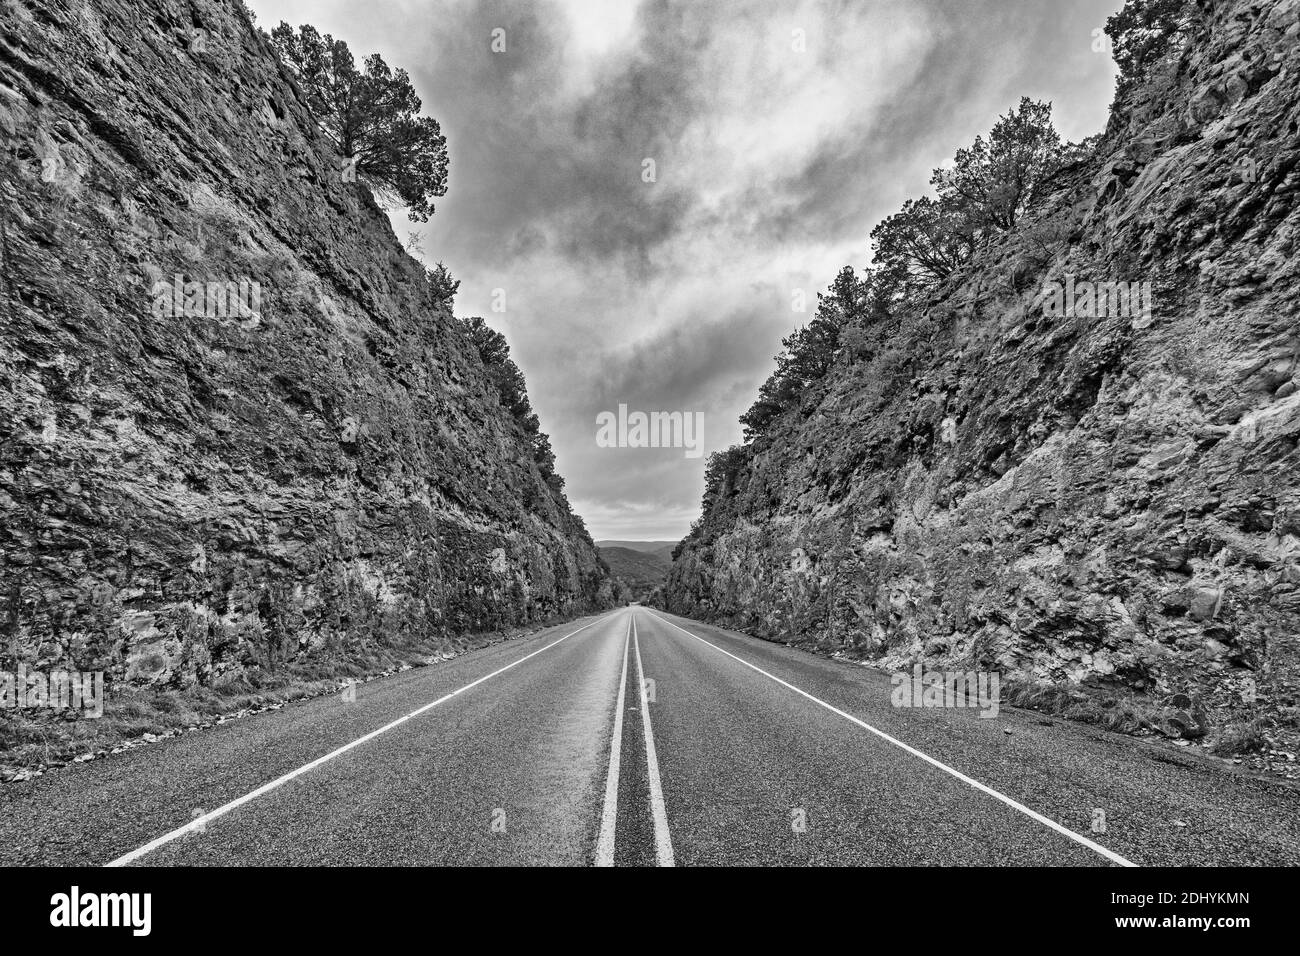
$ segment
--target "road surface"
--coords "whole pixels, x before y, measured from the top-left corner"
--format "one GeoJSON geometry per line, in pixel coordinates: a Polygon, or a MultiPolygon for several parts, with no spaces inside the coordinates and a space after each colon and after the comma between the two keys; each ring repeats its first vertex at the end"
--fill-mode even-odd
{"type": "Polygon", "coordinates": [[[889,676],[639,606],[593,616],[356,688],[356,699],[319,698],[0,787],[0,864],[223,865],[718,865],[1165,865],[1300,864],[1300,792],[1106,732],[1004,707],[990,720],[972,708],[893,707],[889,676]]]}

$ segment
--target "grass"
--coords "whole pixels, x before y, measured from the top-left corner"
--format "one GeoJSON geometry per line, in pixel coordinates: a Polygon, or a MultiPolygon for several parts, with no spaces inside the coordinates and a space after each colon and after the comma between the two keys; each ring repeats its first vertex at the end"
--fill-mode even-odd
{"type": "Polygon", "coordinates": [[[1211,748],[1211,752],[1221,757],[1233,757],[1245,754],[1261,752],[1269,745],[1265,735],[1266,721],[1260,718],[1255,718],[1250,720],[1232,721],[1225,726],[1211,748]]]}
{"type": "Polygon", "coordinates": [[[1082,688],[1011,680],[1004,684],[1003,700],[1009,705],[1100,727],[1115,732],[1132,735],[1154,734],[1174,739],[1208,740],[1210,753],[1220,757],[1231,758],[1263,753],[1270,747],[1269,731],[1281,729],[1292,721],[1279,721],[1257,716],[1227,720],[1215,727],[1205,715],[1188,723],[1189,710],[1138,696],[1124,696],[1082,688]]]}
{"type": "Polygon", "coordinates": [[[36,708],[0,711],[0,780],[19,770],[62,765],[86,754],[99,754],[150,734],[161,736],[215,724],[219,717],[257,710],[334,691],[340,686],[338,681],[293,681],[278,688],[267,688],[255,693],[242,686],[205,688],[189,691],[148,689],[117,686],[106,698],[102,717],[93,719],[70,711],[61,712],[36,708]]]}
{"type": "Polygon", "coordinates": [[[1175,709],[1138,699],[1088,693],[1077,689],[1042,683],[1013,680],[1006,680],[1003,689],[1003,700],[1011,706],[1031,710],[1074,721],[1096,725],[1108,730],[1131,735],[1145,733],[1166,733],[1167,719],[1175,709]]]}
{"type": "Polygon", "coordinates": [[[145,734],[161,736],[207,728],[226,718],[277,708],[291,702],[338,692],[346,679],[364,680],[427,664],[550,626],[540,623],[531,628],[466,635],[452,639],[416,643],[406,647],[371,649],[352,657],[339,659],[315,658],[286,664],[274,674],[263,671],[235,672],[218,678],[210,685],[182,689],[133,686],[120,682],[106,687],[102,717],[92,719],[75,712],[36,708],[0,710],[0,782],[24,778],[27,773],[63,765],[88,755],[100,756],[117,748],[145,743],[145,734]]]}

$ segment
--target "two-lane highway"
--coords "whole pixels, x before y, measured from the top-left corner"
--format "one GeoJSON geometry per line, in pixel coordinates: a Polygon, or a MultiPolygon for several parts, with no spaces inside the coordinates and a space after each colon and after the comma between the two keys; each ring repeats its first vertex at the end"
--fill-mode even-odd
{"type": "Polygon", "coordinates": [[[1300,863],[1300,792],[1218,768],[1126,738],[1003,707],[992,720],[969,708],[904,708],[891,705],[889,676],[641,607],[616,610],[359,687],[355,702],[322,698],[0,788],[0,863],[114,863],[120,865],[396,864],[695,865],[724,864],[1041,864],[1068,865],[1300,863]]]}

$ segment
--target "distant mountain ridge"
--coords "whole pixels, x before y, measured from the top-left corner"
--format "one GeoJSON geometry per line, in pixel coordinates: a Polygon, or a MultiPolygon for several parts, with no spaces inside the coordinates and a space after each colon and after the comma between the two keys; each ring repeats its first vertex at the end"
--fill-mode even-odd
{"type": "Polygon", "coordinates": [[[598,548],[623,548],[635,551],[653,553],[665,552],[671,554],[672,549],[676,547],[679,541],[637,541],[607,539],[594,542],[598,548]]]}
{"type": "Polygon", "coordinates": [[[665,582],[671,563],[671,554],[677,543],[660,541],[619,541],[607,540],[596,543],[599,551],[616,580],[625,587],[630,599],[641,601],[648,599],[651,594],[665,582]]]}

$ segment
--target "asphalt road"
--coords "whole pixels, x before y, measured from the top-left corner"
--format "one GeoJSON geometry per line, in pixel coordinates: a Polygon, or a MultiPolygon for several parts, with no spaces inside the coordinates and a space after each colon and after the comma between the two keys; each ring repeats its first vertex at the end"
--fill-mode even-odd
{"type": "Polygon", "coordinates": [[[915,865],[1177,865],[1300,864],[1300,792],[1109,733],[1002,707],[994,718],[980,718],[978,709],[893,707],[889,676],[638,606],[591,617],[358,687],[355,701],[321,698],[0,787],[0,864],[232,865],[451,864],[635,865],[796,864],[915,865]]]}

